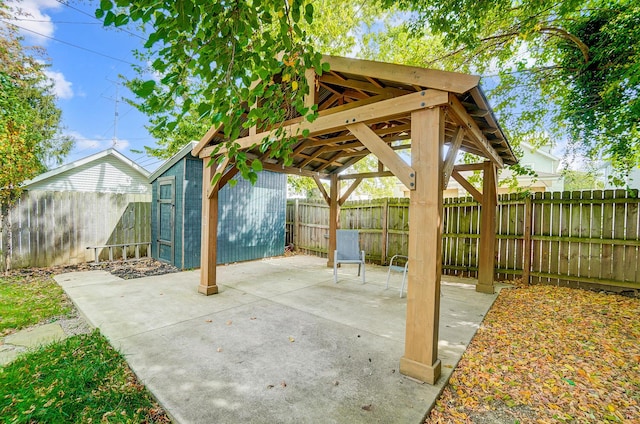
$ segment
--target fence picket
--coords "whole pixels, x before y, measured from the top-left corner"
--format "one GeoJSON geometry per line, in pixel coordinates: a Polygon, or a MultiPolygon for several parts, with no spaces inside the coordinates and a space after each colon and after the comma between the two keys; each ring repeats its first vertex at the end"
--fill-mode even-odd
{"type": "MultiPolygon", "coordinates": [[[[85,192],[46,192],[34,191],[25,193],[11,209],[10,218],[12,225],[12,264],[13,268],[24,267],[42,267],[55,265],[74,264],[93,260],[93,252],[86,252],[86,246],[110,244],[116,239],[122,243],[145,242],[150,241],[150,195],[124,194],[112,194],[85,192]]],[[[0,244],[4,234],[0,230],[0,244]]],[[[108,256],[106,252],[102,254],[108,256]]]]}
{"type": "MultiPolygon", "coordinates": [[[[640,290],[640,231],[639,200],[636,192],[632,193],[593,191],[557,193],[535,193],[528,197],[515,194],[500,196],[496,220],[498,245],[496,267],[499,278],[509,279],[529,274],[531,284],[540,282],[576,286],[590,285],[640,290]],[[530,236],[525,234],[527,201],[531,206],[530,236]],[[530,260],[525,260],[525,238],[530,240],[530,260]],[[530,262],[527,272],[523,268],[530,262]]],[[[346,202],[341,213],[342,227],[359,229],[363,232],[362,242],[369,259],[377,263],[387,261],[395,254],[406,254],[408,238],[408,199],[389,199],[367,202],[346,202]],[[386,236],[386,258],[382,258],[382,246],[386,236]],[[383,215],[385,203],[387,207],[386,220],[383,215]]],[[[476,277],[478,253],[480,206],[471,198],[447,198],[443,205],[443,273],[476,277]]],[[[290,235],[300,239],[299,250],[326,255],[326,244],[328,209],[323,201],[298,201],[299,216],[294,218],[291,210],[288,215],[290,229],[295,218],[299,224],[299,234],[290,235]],[[313,234],[311,242],[304,234],[313,234]]],[[[293,200],[288,207],[294,208],[293,200]]]]}

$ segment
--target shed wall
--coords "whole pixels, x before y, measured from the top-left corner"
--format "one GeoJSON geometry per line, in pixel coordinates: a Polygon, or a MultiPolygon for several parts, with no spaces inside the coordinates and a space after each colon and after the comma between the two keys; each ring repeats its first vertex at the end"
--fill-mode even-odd
{"type": "Polygon", "coordinates": [[[240,177],[236,177],[238,184],[234,187],[226,186],[220,191],[219,200],[218,244],[217,259],[218,264],[228,263],[282,255],[284,253],[285,239],[286,187],[286,175],[269,172],[261,172],[255,186],[240,177]]]}
{"type": "MultiPolygon", "coordinates": [[[[222,264],[282,255],[284,251],[285,238],[286,186],[286,175],[263,171],[259,176],[258,182],[254,185],[240,177],[236,177],[236,187],[226,186],[219,192],[218,248],[217,263],[222,264]]],[[[152,206],[151,217],[152,257],[166,261],[181,269],[199,268],[201,252],[202,184],[202,161],[188,154],[152,181],[152,206]],[[159,233],[158,198],[159,181],[167,177],[175,177],[173,241],[173,258],[170,257],[170,250],[165,247],[160,252],[158,243],[159,233]]]]}

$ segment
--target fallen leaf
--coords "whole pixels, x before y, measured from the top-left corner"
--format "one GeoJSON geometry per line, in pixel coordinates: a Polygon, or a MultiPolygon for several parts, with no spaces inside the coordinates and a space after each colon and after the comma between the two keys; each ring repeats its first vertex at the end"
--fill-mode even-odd
{"type": "Polygon", "coordinates": [[[288,387],[287,386],[287,384],[284,380],[282,381],[281,381],[280,385],[284,388],[288,387]]]}
{"type": "Polygon", "coordinates": [[[268,386],[267,384],[267,389],[271,389],[274,388],[274,385],[269,384],[268,386]]]}
{"type": "Polygon", "coordinates": [[[256,317],[250,317],[250,320],[256,320],[256,317]]]}
{"type": "Polygon", "coordinates": [[[232,320],[228,320],[226,323],[226,325],[231,325],[232,324],[232,320]]]}
{"type": "Polygon", "coordinates": [[[217,350],[217,352],[221,352],[224,350],[220,347],[218,347],[217,350]]]}
{"type": "Polygon", "coordinates": [[[369,405],[365,405],[360,408],[366,411],[372,411],[373,407],[373,405],[371,404],[367,404],[369,405]]]}
{"type": "Polygon", "coordinates": [[[289,341],[293,343],[294,341],[295,343],[295,338],[291,336],[289,336],[289,341]]]}
{"type": "Polygon", "coordinates": [[[205,320],[206,323],[210,323],[213,321],[210,319],[205,320]]]}
{"type": "Polygon", "coordinates": [[[340,385],[339,384],[339,380],[338,382],[337,380],[332,383],[336,386],[340,385]]]}

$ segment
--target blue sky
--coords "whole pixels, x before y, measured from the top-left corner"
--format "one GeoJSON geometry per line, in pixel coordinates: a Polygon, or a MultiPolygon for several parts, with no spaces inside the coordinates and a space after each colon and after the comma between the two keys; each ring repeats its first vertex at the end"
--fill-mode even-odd
{"type": "Polygon", "coordinates": [[[148,118],[122,100],[134,97],[122,84],[121,75],[130,78],[136,76],[131,64],[137,62],[132,52],[136,48],[140,48],[144,42],[131,27],[125,31],[103,27],[101,22],[93,16],[97,1],[27,0],[18,3],[21,8],[31,16],[22,16],[15,24],[26,29],[21,30],[25,45],[37,45],[45,48],[51,65],[48,72],[54,82],[59,106],[63,113],[63,132],[76,138],[76,146],[68,157],[67,163],[114,146],[118,150],[150,171],[158,167],[162,161],[130,150],[143,150],[143,146],[156,144],[145,128],[148,118]],[[118,99],[118,119],[115,127],[115,113],[116,99],[118,99]]]}

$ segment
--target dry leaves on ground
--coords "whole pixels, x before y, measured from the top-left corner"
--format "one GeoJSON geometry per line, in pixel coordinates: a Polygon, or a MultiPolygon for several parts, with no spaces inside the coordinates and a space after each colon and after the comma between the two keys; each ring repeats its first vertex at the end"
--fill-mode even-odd
{"type": "Polygon", "coordinates": [[[428,418],[426,423],[541,422],[640,422],[640,300],[621,296],[560,287],[538,285],[529,287],[503,290],[491,309],[453,374],[448,385],[428,418]]]}

